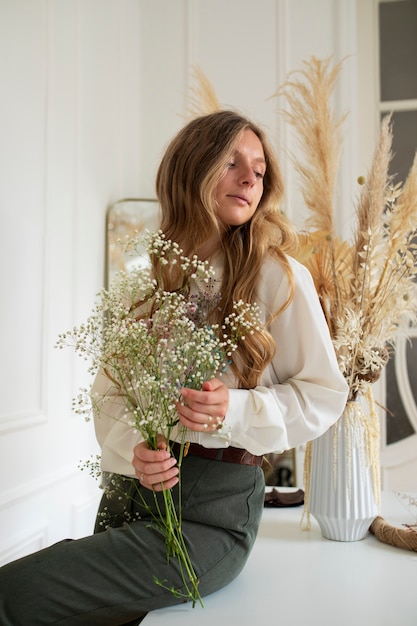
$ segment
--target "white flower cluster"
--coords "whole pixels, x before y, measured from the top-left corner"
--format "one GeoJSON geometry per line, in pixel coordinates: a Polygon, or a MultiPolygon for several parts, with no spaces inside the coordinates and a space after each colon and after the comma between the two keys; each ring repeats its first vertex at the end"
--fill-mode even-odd
{"type": "MultiPolygon", "coordinates": [[[[81,389],[73,404],[74,411],[88,419],[93,409],[100,414],[106,412],[106,405],[115,395],[121,398],[125,406],[125,419],[150,442],[155,441],[158,432],[168,438],[177,421],[176,403],[180,398],[180,388],[185,387],[199,389],[205,381],[226,371],[234,351],[247,334],[259,328],[259,307],[241,301],[234,304],[234,309],[221,326],[207,324],[206,313],[216,305],[219,295],[210,293],[209,285],[214,276],[214,270],[196,257],[190,259],[184,256],[178,245],[167,240],[161,232],[146,233],[142,241],[154,262],[152,267],[120,273],[109,289],[100,291],[98,302],[86,322],[58,337],[57,348],[71,345],[81,357],[90,361],[89,373],[94,374],[101,368],[114,387],[105,399],[91,397],[91,390],[81,389]],[[184,275],[206,287],[198,296],[190,295],[189,287],[173,292],[162,290],[151,271],[158,273],[158,263],[178,263],[184,275]]],[[[137,245],[133,239],[128,245],[137,245]]]]}

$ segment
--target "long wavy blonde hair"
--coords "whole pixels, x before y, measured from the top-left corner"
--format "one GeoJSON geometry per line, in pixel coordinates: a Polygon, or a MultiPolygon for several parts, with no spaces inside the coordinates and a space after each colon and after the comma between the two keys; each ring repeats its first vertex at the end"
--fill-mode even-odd
{"type": "MultiPolygon", "coordinates": [[[[295,231],[279,208],[283,193],[283,179],[278,162],[264,132],[256,125],[238,113],[230,110],[224,110],[196,118],[186,125],[170,143],[161,161],[156,178],[156,191],[161,209],[161,228],[168,239],[177,242],[187,256],[191,256],[215,234],[219,235],[221,248],[224,254],[224,267],[220,304],[212,313],[212,322],[220,323],[232,310],[234,302],[241,300],[251,303],[255,302],[257,285],[262,265],[268,254],[281,261],[289,278],[290,287],[287,301],[280,311],[274,311],[264,328],[247,337],[238,347],[232,367],[241,388],[252,388],[257,385],[262,372],[272,359],[276,348],[273,340],[267,329],[269,324],[289,303],[293,296],[293,281],[291,269],[286,255],[294,252],[297,240],[295,231]],[[221,230],[216,215],[215,190],[242,134],[247,129],[252,130],[260,140],[263,147],[266,164],[263,195],[252,218],[242,226],[230,226],[226,231],[221,230]]],[[[176,266],[165,266],[164,284],[170,289],[175,289],[180,279],[176,266]]]]}

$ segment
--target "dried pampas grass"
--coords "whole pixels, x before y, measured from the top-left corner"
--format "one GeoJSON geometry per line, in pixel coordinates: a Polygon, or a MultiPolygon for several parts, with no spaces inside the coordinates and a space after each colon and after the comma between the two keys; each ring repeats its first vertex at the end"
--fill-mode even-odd
{"type": "Polygon", "coordinates": [[[415,244],[417,233],[417,166],[416,159],[404,184],[393,186],[389,168],[392,157],[392,138],[391,115],[386,116],[382,122],[378,141],[367,176],[360,179],[360,195],[354,208],[355,220],[351,241],[342,241],[335,231],[335,191],[342,144],[341,127],[346,116],[336,117],[331,105],[332,93],[343,62],[333,66],[330,59],[323,60],[314,57],[303,63],[301,69],[291,72],[287,80],[274,96],[284,98],[288,107],[280,111],[293,128],[301,151],[301,157],[293,156],[296,170],[300,174],[302,194],[309,212],[306,222],[306,230],[301,237],[302,244],[298,259],[310,269],[330,330],[341,370],[350,385],[350,400],[366,391],[366,387],[376,380],[388,360],[388,350],[394,346],[399,336],[417,321],[416,293],[417,249],[415,244]]]}
{"type": "Polygon", "coordinates": [[[341,64],[331,67],[331,60],[322,60],[312,57],[310,61],[303,62],[301,69],[292,71],[285,82],[272,97],[284,97],[289,107],[280,111],[289,124],[295,129],[297,142],[305,159],[301,160],[292,155],[295,166],[301,178],[301,189],[305,203],[310,212],[307,225],[317,230],[332,232],[334,213],[333,207],[335,188],[341,153],[341,130],[345,115],[337,119],[330,104],[331,97],[341,64]]]}
{"type": "MultiPolygon", "coordinates": [[[[365,466],[371,469],[375,499],[379,499],[379,429],[371,387],[388,362],[390,350],[394,349],[397,339],[417,322],[417,295],[416,291],[417,255],[417,156],[404,184],[393,185],[390,170],[392,155],[392,136],[391,115],[386,115],[381,124],[379,138],[367,176],[359,178],[360,192],[354,210],[352,241],[342,241],[335,232],[334,219],[335,185],[341,150],[341,126],[344,116],[337,120],[331,109],[331,96],[341,64],[332,67],[329,59],[320,60],[313,57],[300,71],[292,73],[276,95],[285,97],[288,108],[282,112],[295,131],[302,156],[295,158],[295,166],[301,178],[302,193],[309,211],[299,259],[311,272],[329,328],[340,368],[349,386],[348,407],[361,406],[354,401],[360,395],[368,400],[369,414],[361,410],[357,431],[364,427],[363,441],[365,466]]],[[[304,466],[305,496],[304,515],[309,515],[309,488],[312,442],[307,444],[304,466]]],[[[351,451],[347,449],[347,464],[351,451]]]]}
{"type": "Polygon", "coordinates": [[[203,72],[200,67],[195,66],[192,73],[193,77],[193,82],[191,86],[188,100],[187,117],[192,119],[201,116],[210,114],[220,110],[223,108],[218,99],[215,91],[210,81],[203,72]]]}

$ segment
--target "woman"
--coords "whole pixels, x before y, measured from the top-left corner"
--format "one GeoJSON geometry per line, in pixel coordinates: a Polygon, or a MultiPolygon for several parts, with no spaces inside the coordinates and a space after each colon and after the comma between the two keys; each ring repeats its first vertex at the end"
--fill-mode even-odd
{"type": "MultiPolygon", "coordinates": [[[[199,580],[201,596],[214,592],[234,579],[243,568],[255,540],[264,502],[264,478],[261,466],[262,454],[289,449],[319,436],[331,426],[341,414],[347,397],[347,385],[340,374],[324,317],[309,272],[290,257],[296,236],[279,209],[284,188],[279,167],[262,129],[233,111],[223,111],[195,119],[181,130],[168,147],[159,168],[155,185],[162,212],[161,227],[167,238],[178,243],[186,255],[210,261],[220,282],[220,303],[210,321],[222,321],[237,300],[258,303],[265,326],[240,344],[228,375],[208,380],[200,391],[184,388],[177,409],[180,422],[187,429],[188,453],[182,462],[181,476],[183,533],[199,580]],[[228,440],[218,436],[219,425],[230,434],[228,440]]],[[[99,509],[95,535],[84,539],[63,542],[0,569],[1,626],[31,624],[83,624],[116,625],[140,618],[149,611],[183,601],[153,582],[153,574],[173,588],[181,589],[181,578],[174,561],[167,563],[164,542],[151,528],[128,493],[125,500],[105,498],[99,509]],[[126,510],[136,521],[124,523],[126,510]]],[[[166,488],[178,489],[178,464],[161,438],[158,450],[151,450],[121,417],[116,398],[111,419],[96,418],[96,434],[102,449],[102,469],[123,483],[132,476],[144,495],[166,488]]],[[[111,382],[100,372],[94,385],[93,393],[104,398],[111,382]]],[[[165,280],[175,282],[175,269],[167,266],[165,280]]]]}

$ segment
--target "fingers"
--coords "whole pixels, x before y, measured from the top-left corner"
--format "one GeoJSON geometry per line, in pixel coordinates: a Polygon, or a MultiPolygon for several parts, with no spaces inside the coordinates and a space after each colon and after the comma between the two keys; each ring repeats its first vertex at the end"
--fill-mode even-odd
{"type": "Polygon", "coordinates": [[[177,403],[177,409],[181,423],[186,427],[192,430],[202,432],[213,432],[221,427],[228,409],[229,395],[229,390],[222,382],[217,379],[212,379],[203,384],[202,390],[197,390],[186,388],[181,389],[182,402],[177,403]]]}
{"type": "Polygon", "coordinates": [[[221,427],[222,424],[224,419],[220,416],[212,417],[214,416],[209,415],[207,416],[206,417],[206,421],[203,425],[203,430],[208,430],[212,429],[217,430],[221,427]]]}
{"type": "Polygon", "coordinates": [[[189,407],[197,411],[204,412],[212,415],[217,414],[223,417],[226,415],[229,402],[229,389],[219,379],[212,379],[204,383],[201,390],[191,389],[186,387],[182,388],[180,392],[184,403],[189,407]]]}
{"type": "Polygon", "coordinates": [[[136,475],[143,487],[157,491],[164,489],[170,489],[178,483],[178,478],[179,470],[177,466],[177,461],[166,448],[165,441],[162,450],[151,450],[144,441],[135,447],[132,463],[136,475]]]}
{"type": "Polygon", "coordinates": [[[214,378],[207,381],[202,384],[202,390],[207,391],[214,391],[222,389],[222,388],[226,386],[218,379],[214,378]]]}
{"type": "Polygon", "coordinates": [[[191,430],[199,432],[212,432],[221,428],[224,418],[216,415],[210,415],[206,413],[198,413],[180,404],[177,407],[180,421],[182,425],[191,430]]]}
{"type": "Polygon", "coordinates": [[[178,475],[178,468],[175,468],[176,472],[172,478],[166,478],[167,474],[165,473],[159,475],[157,474],[150,475],[142,474],[142,478],[138,477],[139,481],[143,487],[158,492],[164,490],[168,490],[174,487],[179,482],[178,475]]]}
{"type": "MultiPolygon", "coordinates": [[[[174,487],[179,481],[178,477],[176,477],[170,480],[163,480],[157,483],[151,484],[153,485],[149,488],[156,492],[159,492],[164,490],[168,490],[174,487]]],[[[142,485],[145,486],[146,488],[146,485],[142,485]]]]}

